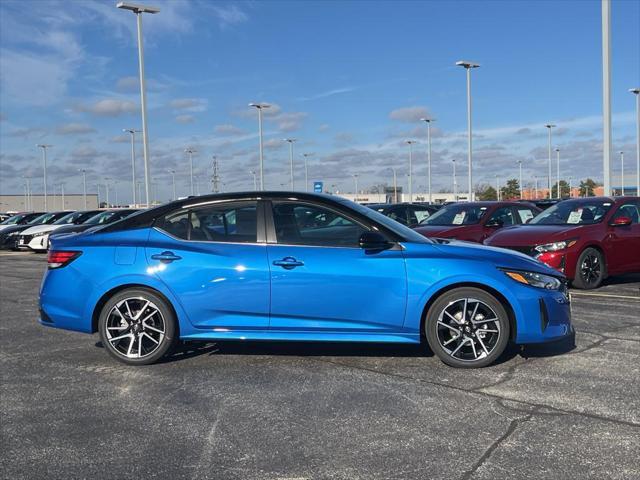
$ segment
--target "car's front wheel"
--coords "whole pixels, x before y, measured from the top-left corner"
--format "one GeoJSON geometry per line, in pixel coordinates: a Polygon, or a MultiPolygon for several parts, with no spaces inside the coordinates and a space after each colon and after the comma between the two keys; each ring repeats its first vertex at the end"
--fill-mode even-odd
{"type": "Polygon", "coordinates": [[[461,287],[449,291],[439,297],[428,310],[425,322],[425,334],[431,349],[443,362],[451,366],[461,368],[475,368],[487,366],[495,361],[503,352],[508,344],[510,333],[510,326],[507,313],[500,301],[486,291],[477,288],[461,287]]]}
{"type": "Polygon", "coordinates": [[[107,301],[101,311],[99,318],[99,332],[103,345],[111,355],[120,361],[132,365],[147,365],[155,362],[171,351],[175,343],[176,329],[176,319],[172,309],[163,298],[150,290],[134,288],[121,291],[116,294],[107,301]]]}
{"type": "Polygon", "coordinates": [[[605,277],[606,266],[602,253],[596,249],[589,247],[584,250],[580,255],[577,262],[576,267],[575,277],[573,281],[573,286],[580,289],[594,289],[600,286],[605,277]]]}

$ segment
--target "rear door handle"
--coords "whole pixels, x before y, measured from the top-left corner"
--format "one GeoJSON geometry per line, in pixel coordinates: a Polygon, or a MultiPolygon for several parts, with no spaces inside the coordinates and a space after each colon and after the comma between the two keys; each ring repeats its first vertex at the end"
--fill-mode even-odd
{"type": "Polygon", "coordinates": [[[283,268],[289,270],[304,265],[304,262],[300,261],[299,261],[293,257],[285,257],[282,259],[273,261],[273,265],[282,267],[283,268]]]}
{"type": "Polygon", "coordinates": [[[157,254],[152,255],[151,258],[155,260],[159,260],[163,262],[168,263],[172,262],[176,260],[180,260],[182,257],[179,256],[170,251],[164,251],[163,253],[157,254]]]}

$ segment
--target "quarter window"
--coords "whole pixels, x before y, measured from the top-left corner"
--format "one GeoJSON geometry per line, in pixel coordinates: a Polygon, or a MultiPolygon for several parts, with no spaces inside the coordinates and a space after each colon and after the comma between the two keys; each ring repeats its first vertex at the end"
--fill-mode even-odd
{"type": "Polygon", "coordinates": [[[273,213],[277,242],[281,244],[319,246],[350,247],[357,247],[361,235],[367,230],[352,220],[332,210],[323,207],[307,204],[282,202],[273,204],[273,213]]]}
{"type": "Polygon", "coordinates": [[[503,207],[496,210],[491,216],[487,222],[488,223],[498,222],[500,225],[504,226],[513,225],[514,223],[513,213],[510,207],[503,207]]]}
{"type": "Polygon", "coordinates": [[[157,226],[168,233],[178,238],[198,241],[244,243],[257,243],[257,215],[255,201],[229,204],[218,204],[196,209],[171,213],[162,219],[157,226]]]}
{"type": "Polygon", "coordinates": [[[531,209],[527,208],[525,208],[517,207],[517,209],[518,215],[520,219],[520,223],[525,224],[535,216],[535,214],[531,209]]]}

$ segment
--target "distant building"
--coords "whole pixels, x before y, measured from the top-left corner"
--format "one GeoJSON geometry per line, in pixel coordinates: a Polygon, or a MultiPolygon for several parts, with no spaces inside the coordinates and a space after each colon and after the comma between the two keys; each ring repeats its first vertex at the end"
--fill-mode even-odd
{"type": "MultiPolygon", "coordinates": [[[[42,211],[45,211],[44,204],[44,196],[40,195],[32,194],[28,199],[26,195],[6,195],[2,194],[0,197],[0,212],[42,211]]],[[[55,195],[47,195],[47,211],[74,210],[80,210],[84,209],[84,198],[83,194],[64,194],[64,206],[61,195],[57,194],[55,195]]],[[[95,209],[99,208],[97,194],[88,194],[86,195],[87,203],[87,209],[95,209]]]]}

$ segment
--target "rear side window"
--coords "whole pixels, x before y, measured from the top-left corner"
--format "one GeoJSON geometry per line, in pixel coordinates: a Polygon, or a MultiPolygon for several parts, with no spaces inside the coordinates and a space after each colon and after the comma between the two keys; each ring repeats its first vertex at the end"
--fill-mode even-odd
{"type": "Polygon", "coordinates": [[[257,243],[257,208],[255,202],[244,202],[240,203],[218,204],[190,210],[180,210],[168,214],[157,222],[156,226],[175,237],[187,240],[207,242],[250,243],[257,243]]]}
{"type": "Polygon", "coordinates": [[[532,209],[523,207],[516,207],[516,208],[520,222],[519,223],[525,224],[529,221],[535,216],[537,212],[534,212],[532,209]]]}

